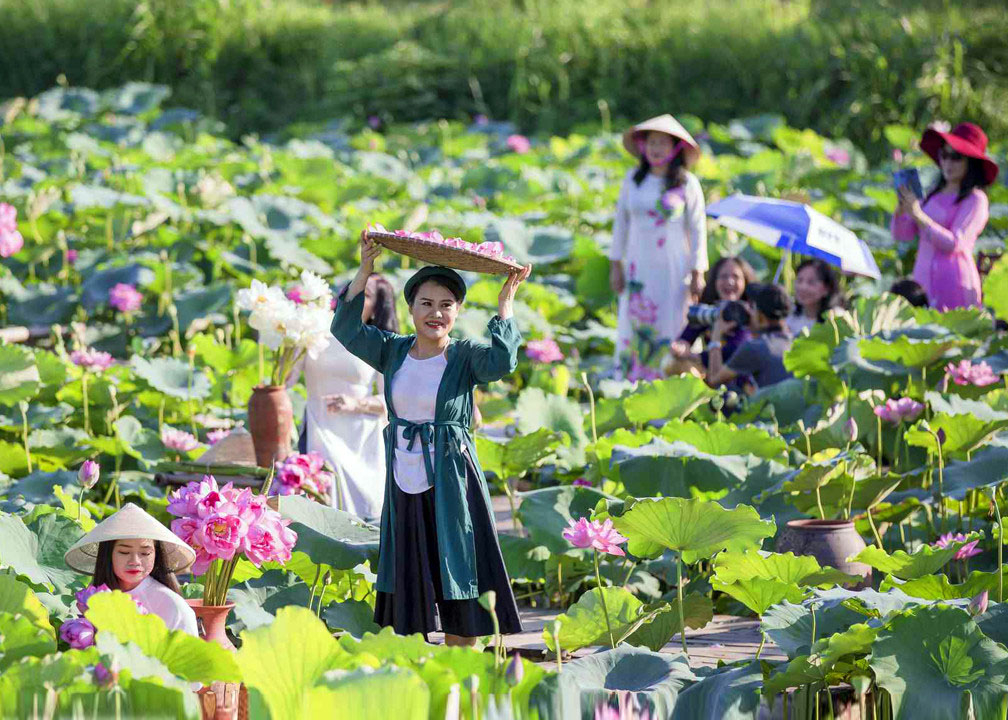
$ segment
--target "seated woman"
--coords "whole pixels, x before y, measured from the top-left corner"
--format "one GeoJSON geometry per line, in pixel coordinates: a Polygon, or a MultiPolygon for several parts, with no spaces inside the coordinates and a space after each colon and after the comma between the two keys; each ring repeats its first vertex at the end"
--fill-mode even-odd
{"type": "Polygon", "coordinates": [[[832,266],[820,259],[807,259],[798,266],[795,282],[795,305],[793,314],[788,316],[786,323],[793,337],[800,335],[804,329],[810,328],[818,322],[822,322],[826,311],[841,304],[840,284],[838,276],[832,266]]]}
{"type": "MultiPolygon", "coordinates": [[[[725,256],[718,260],[708,273],[704,290],[700,298],[700,304],[716,305],[730,301],[748,300],[747,288],[756,282],[755,274],[751,266],[744,260],[735,256],[725,256]]],[[[698,354],[693,353],[691,347],[698,338],[702,338],[705,344],[710,340],[711,327],[688,325],[677,340],[671,344],[671,353],[675,361],[669,368],[671,373],[690,372],[692,368],[697,368],[701,373],[705,372],[708,361],[708,354],[706,348],[698,354]]],[[[746,327],[736,327],[724,340],[722,348],[722,357],[726,362],[735,351],[749,336],[746,327]]]]}
{"type": "Polygon", "coordinates": [[[724,339],[735,328],[735,324],[719,316],[712,329],[711,341],[708,345],[709,357],[707,380],[709,386],[716,387],[730,382],[743,375],[752,375],[756,388],[763,388],[791,378],[792,374],[784,367],[783,358],[793,341],[784,322],[791,311],[792,303],[783,287],[772,284],[750,285],[749,296],[753,306],[750,325],[753,336],[742,344],[726,364],[721,356],[724,339]]]}
{"type": "Polygon", "coordinates": [[[175,534],[138,506],[128,502],[121,509],[98,524],[65,553],[65,564],[80,573],[93,574],[92,587],[126,591],[148,611],[161,617],[169,630],[180,630],[198,637],[197,621],[194,611],[183,598],[175,573],[186,570],[195,560],[195,552],[175,534]]]}

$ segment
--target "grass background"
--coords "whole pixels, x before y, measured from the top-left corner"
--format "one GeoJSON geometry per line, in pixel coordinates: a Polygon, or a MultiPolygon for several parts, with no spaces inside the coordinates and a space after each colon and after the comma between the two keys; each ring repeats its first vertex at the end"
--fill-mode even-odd
{"type": "Polygon", "coordinates": [[[0,0],[0,97],[35,94],[54,85],[61,74],[70,84],[102,89],[135,79],[164,83],[175,89],[172,103],[194,107],[225,121],[232,133],[265,132],[293,123],[375,115],[394,121],[439,117],[465,118],[477,113],[515,121],[527,132],[566,132],[584,125],[617,124],[667,111],[718,121],[768,112],[782,113],[791,125],[851,139],[876,156],[886,152],[882,129],[888,123],[920,125],[933,119],[978,121],[996,138],[1008,132],[1008,15],[1002,2],[974,0],[693,0],[474,0],[372,3],[299,0],[0,0]]]}

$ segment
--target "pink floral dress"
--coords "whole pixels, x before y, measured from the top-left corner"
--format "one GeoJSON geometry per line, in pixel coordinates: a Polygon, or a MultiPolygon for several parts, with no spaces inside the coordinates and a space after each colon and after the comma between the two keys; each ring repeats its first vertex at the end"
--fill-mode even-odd
{"type": "Polygon", "coordinates": [[[689,172],[682,186],[665,191],[663,178],[649,174],[637,186],[631,170],[624,179],[616,209],[609,259],[621,261],[627,286],[619,301],[616,361],[622,375],[631,380],[656,378],[671,340],[679,337],[686,325],[686,311],[690,301],[689,286],[691,270],[705,272],[708,268],[705,204],[699,180],[689,172]]]}

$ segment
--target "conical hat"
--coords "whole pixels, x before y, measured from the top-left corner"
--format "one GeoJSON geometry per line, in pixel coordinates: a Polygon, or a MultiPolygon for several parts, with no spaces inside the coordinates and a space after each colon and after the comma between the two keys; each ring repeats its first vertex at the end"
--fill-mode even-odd
{"type": "Polygon", "coordinates": [[[98,524],[65,553],[65,561],[68,566],[82,573],[94,573],[100,542],[131,539],[148,539],[162,542],[166,555],[166,563],[170,571],[177,572],[187,569],[195,560],[195,551],[152,516],[133,503],[127,503],[121,509],[98,524]]]}
{"type": "Polygon", "coordinates": [[[633,155],[639,158],[641,154],[636,141],[638,137],[652,131],[662,132],[687,143],[683,151],[686,156],[686,164],[692,166],[700,156],[701,150],[698,144],[686,129],[670,114],[664,114],[645,121],[630,128],[623,134],[623,146],[633,155]]]}

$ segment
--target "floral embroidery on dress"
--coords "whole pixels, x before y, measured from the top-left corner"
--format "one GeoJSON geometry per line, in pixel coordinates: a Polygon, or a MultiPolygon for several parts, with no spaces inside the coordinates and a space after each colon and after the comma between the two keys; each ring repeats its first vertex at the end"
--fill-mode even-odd
{"type": "MultiPolygon", "coordinates": [[[[669,220],[679,218],[684,214],[686,205],[685,186],[679,186],[661,193],[654,209],[648,211],[648,216],[655,219],[655,226],[662,226],[669,220]]],[[[661,235],[657,241],[658,246],[663,247],[665,240],[665,236],[661,235]]]]}
{"type": "Polygon", "coordinates": [[[656,303],[641,292],[634,292],[629,297],[629,301],[628,310],[631,316],[638,324],[645,325],[653,325],[657,322],[658,306],[656,303]]]}

